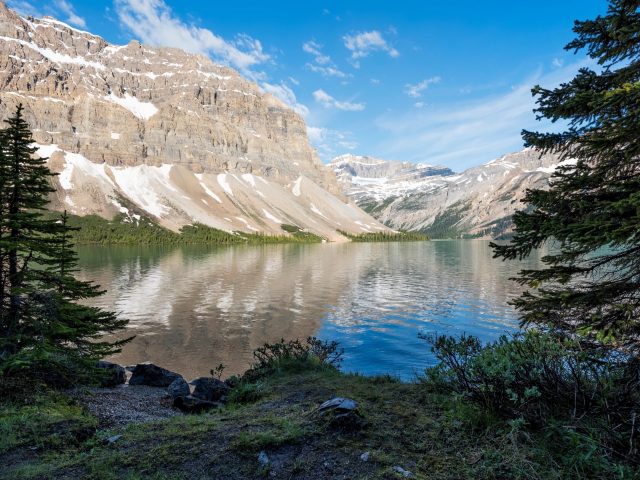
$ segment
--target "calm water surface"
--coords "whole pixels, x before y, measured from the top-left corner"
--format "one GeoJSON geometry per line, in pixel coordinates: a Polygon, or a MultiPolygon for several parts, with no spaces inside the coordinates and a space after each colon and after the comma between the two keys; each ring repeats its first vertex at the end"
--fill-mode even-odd
{"type": "Polygon", "coordinates": [[[124,364],[150,361],[190,377],[201,376],[220,363],[227,365],[226,374],[243,372],[249,364],[252,350],[267,341],[315,336],[340,341],[345,350],[343,369],[367,374],[390,373],[408,379],[434,362],[428,346],[417,333],[471,333],[487,341],[517,328],[516,314],[507,302],[519,293],[519,287],[508,279],[524,266],[536,266],[537,257],[522,263],[493,260],[488,242],[475,240],[456,240],[406,243],[364,243],[222,247],[189,247],[169,249],[146,247],[80,247],[81,277],[96,281],[108,292],[93,303],[115,311],[130,320],[129,333],[138,335],[114,360],[124,364]]]}

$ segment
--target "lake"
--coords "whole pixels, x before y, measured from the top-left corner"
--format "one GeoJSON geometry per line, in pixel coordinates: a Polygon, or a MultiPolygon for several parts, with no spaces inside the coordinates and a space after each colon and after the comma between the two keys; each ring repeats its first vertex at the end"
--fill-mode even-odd
{"type": "Polygon", "coordinates": [[[507,302],[519,294],[521,287],[508,279],[524,267],[540,265],[538,256],[523,262],[505,262],[494,259],[488,242],[479,240],[450,240],[425,242],[280,245],[217,247],[193,246],[175,248],[79,246],[80,276],[99,283],[108,292],[91,303],[112,310],[131,321],[127,333],[138,336],[112,359],[124,365],[149,361],[178,372],[189,378],[208,374],[209,370],[222,362],[226,366],[225,375],[242,372],[250,365],[253,350],[265,342],[311,336],[339,341],[345,350],[342,370],[373,374],[387,373],[409,379],[435,362],[429,345],[418,337],[419,333],[474,334],[486,341],[517,329],[517,314],[507,302]]]}

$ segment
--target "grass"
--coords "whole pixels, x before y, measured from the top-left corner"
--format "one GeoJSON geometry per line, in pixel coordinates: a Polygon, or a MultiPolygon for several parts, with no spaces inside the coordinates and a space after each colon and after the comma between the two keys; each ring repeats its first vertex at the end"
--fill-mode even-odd
{"type": "Polygon", "coordinates": [[[48,478],[124,479],[215,478],[235,479],[276,477],[305,479],[332,478],[392,479],[401,478],[393,469],[397,465],[412,472],[417,479],[559,479],[598,478],[617,479],[638,478],[638,473],[625,464],[610,464],[602,469],[590,469],[601,454],[584,439],[553,436],[550,432],[531,434],[515,422],[505,423],[490,417],[456,397],[437,393],[422,383],[402,383],[390,376],[370,377],[341,373],[332,368],[310,364],[303,368],[281,368],[257,381],[239,384],[243,391],[224,408],[214,412],[110,429],[96,429],[98,422],[65,394],[47,392],[26,403],[0,402],[0,478],[23,479],[48,478]],[[345,432],[333,428],[327,419],[314,413],[320,403],[335,396],[345,396],[355,399],[368,426],[361,431],[345,432]],[[265,468],[258,463],[257,453],[264,450],[272,463],[265,468]],[[123,436],[113,445],[104,440],[115,433],[123,436]],[[370,452],[370,461],[360,461],[360,454],[370,452]]]}

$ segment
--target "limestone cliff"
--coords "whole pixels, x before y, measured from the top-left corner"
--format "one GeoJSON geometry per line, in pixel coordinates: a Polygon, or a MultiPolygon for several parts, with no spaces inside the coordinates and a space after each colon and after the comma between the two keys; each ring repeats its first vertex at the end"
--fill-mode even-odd
{"type": "Polygon", "coordinates": [[[135,41],[117,47],[90,33],[81,31],[51,18],[23,18],[0,3],[0,116],[7,117],[20,102],[43,154],[51,155],[51,166],[60,173],[59,190],[54,206],[67,208],[77,214],[96,213],[108,217],[124,209],[118,199],[122,196],[172,229],[197,220],[222,229],[282,233],[274,218],[285,223],[294,223],[328,237],[336,237],[335,230],[363,231],[358,222],[377,228],[385,228],[354,206],[340,202],[340,189],[333,173],[324,168],[312,147],[308,143],[304,120],[283,103],[231,69],[216,64],[204,56],[189,54],[177,49],[148,47],[135,41]],[[268,198],[254,186],[257,177],[270,186],[277,198],[268,198]],[[316,193],[314,199],[292,193],[301,182],[316,193]],[[237,182],[235,192],[244,189],[247,199],[234,194],[230,182],[237,182]],[[332,212],[314,213],[323,210],[319,203],[338,210],[335,216],[332,212]]]}

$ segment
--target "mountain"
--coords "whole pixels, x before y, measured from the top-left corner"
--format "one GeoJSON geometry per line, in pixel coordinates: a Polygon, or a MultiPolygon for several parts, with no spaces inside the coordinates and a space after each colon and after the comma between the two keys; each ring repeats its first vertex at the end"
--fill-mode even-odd
{"type": "Polygon", "coordinates": [[[444,167],[388,161],[367,157],[344,155],[336,158],[328,165],[337,175],[343,186],[344,192],[366,211],[385,224],[395,229],[422,231],[436,238],[462,236],[497,238],[510,234],[512,227],[511,217],[516,210],[524,208],[520,201],[528,188],[542,188],[548,185],[549,178],[560,161],[556,155],[542,155],[532,149],[527,149],[507,155],[457,174],[444,167]]]}
{"type": "Polygon", "coordinates": [[[281,224],[293,224],[334,241],[344,239],[336,230],[358,233],[388,229],[352,204],[346,204],[335,175],[324,167],[308,141],[304,120],[283,103],[231,69],[215,64],[205,57],[170,48],[152,48],[133,41],[123,46],[111,45],[98,36],[71,27],[52,18],[22,18],[0,2],[0,116],[7,118],[21,102],[41,155],[50,157],[50,168],[58,173],[57,192],[52,199],[52,207],[78,214],[97,214],[110,219],[119,212],[134,218],[141,213],[174,230],[196,221],[219,229],[282,234],[281,224]]]}

